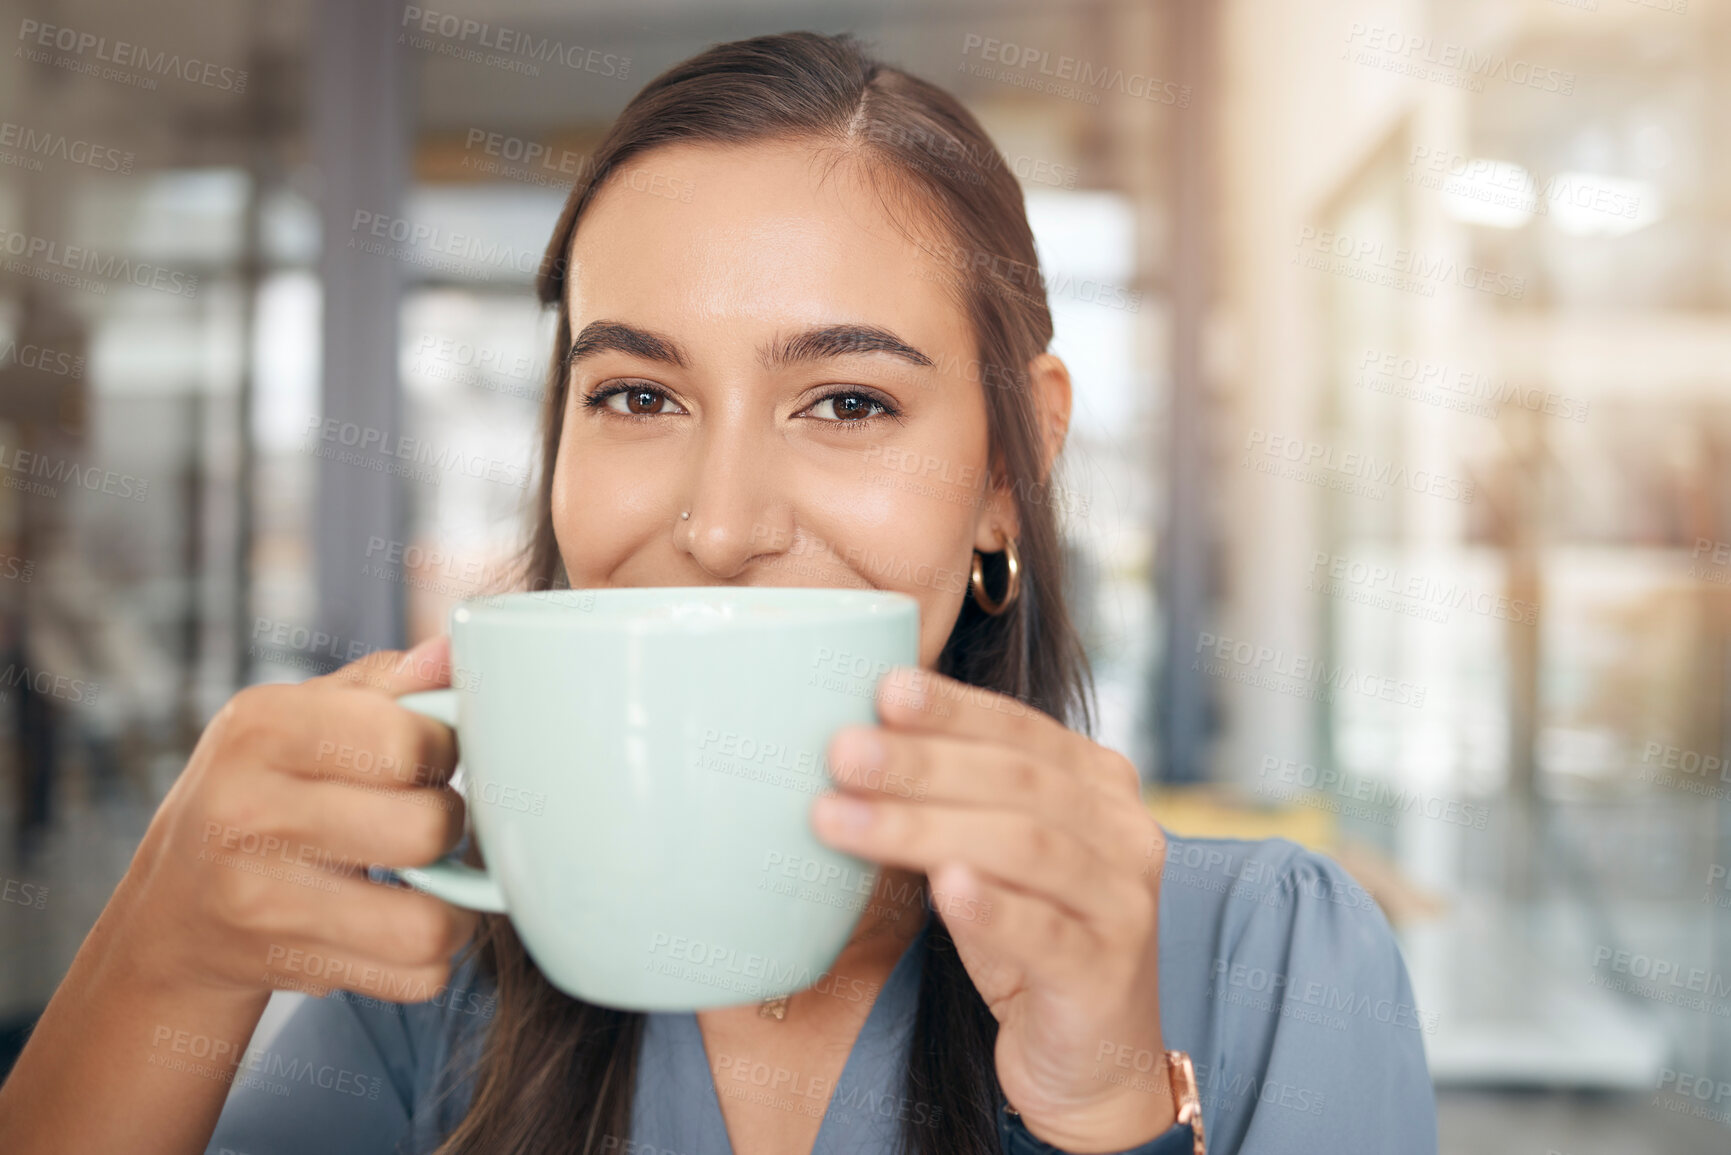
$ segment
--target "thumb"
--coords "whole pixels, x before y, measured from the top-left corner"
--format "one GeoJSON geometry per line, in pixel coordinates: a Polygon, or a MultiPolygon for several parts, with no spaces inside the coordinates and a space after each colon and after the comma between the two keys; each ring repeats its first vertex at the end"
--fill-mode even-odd
{"type": "Polygon", "coordinates": [[[376,690],[392,697],[418,691],[449,686],[452,672],[449,653],[449,639],[444,635],[436,635],[424,640],[408,651],[376,651],[324,676],[332,682],[376,690]]]}

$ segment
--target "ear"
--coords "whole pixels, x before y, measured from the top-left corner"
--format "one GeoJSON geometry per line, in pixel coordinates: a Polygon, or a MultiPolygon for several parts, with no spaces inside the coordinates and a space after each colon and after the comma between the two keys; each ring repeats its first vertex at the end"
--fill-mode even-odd
{"type": "MultiPolygon", "coordinates": [[[[1029,362],[1028,376],[1035,421],[1041,437],[1041,483],[1049,478],[1066,437],[1072,410],[1072,383],[1067,368],[1059,357],[1050,353],[1041,353],[1029,362]]],[[[1005,539],[1019,537],[1020,529],[1012,494],[1000,487],[994,487],[988,497],[976,528],[975,548],[984,554],[1003,550],[1005,539]]]]}
{"type": "Polygon", "coordinates": [[[1035,406],[1035,416],[1040,425],[1044,450],[1042,480],[1050,477],[1056,460],[1066,437],[1072,410],[1072,383],[1067,368],[1059,357],[1050,353],[1041,353],[1029,363],[1030,386],[1035,406]]]}

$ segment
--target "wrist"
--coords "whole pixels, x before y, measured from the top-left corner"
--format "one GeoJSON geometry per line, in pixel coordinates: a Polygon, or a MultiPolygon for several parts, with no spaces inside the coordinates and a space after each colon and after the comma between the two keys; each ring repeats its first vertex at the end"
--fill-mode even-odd
{"type": "Polygon", "coordinates": [[[85,942],[97,959],[92,975],[104,990],[122,991],[129,998],[164,1005],[201,1003],[214,1007],[241,1008],[268,1000],[269,988],[265,983],[238,982],[221,974],[215,963],[228,953],[220,943],[208,941],[173,910],[166,910],[140,879],[125,876],[85,942]]]}
{"type": "MultiPolygon", "coordinates": [[[[1171,1094],[1169,1071],[1164,1057],[1140,1088],[1121,1087],[1112,1097],[1057,1118],[1019,1118],[1023,1126],[1035,1139],[1070,1155],[1104,1155],[1136,1149],[1169,1132],[1177,1122],[1177,1107],[1171,1094]]],[[[1008,1113],[1017,1115],[1012,1106],[1008,1113]]]]}

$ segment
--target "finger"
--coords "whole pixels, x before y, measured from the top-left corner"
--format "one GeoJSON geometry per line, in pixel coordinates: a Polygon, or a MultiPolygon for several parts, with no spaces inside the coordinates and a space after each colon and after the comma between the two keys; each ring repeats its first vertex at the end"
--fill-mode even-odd
{"type": "Polygon", "coordinates": [[[451,679],[449,639],[442,634],[424,640],[408,651],[377,651],[313,680],[366,689],[391,697],[448,686],[451,679]]]}
{"type": "Polygon", "coordinates": [[[349,780],[386,787],[408,788],[444,784],[457,763],[458,747],[455,732],[445,724],[370,694],[361,694],[331,685],[313,689],[314,703],[306,722],[273,744],[272,767],[305,777],[349,780]]]}
{"type": "Polygon", "coordinates": [[[342,879],[338,902],[328,905],[327,920],[299,924],[312,927],[309,938],[386,966],[429,967],[446,963],[473,938],[480,924],[480,914],[414,889],[404,882],[375,883],[361,876],[342,879]]]}
{"type": "Polygon", "coordinates": [[[1062,765],[1078,762],[1088,741],[1050,717],[1010,696],[967,684],[923,668],[903,666],[893,669],[878,681],[876,702],[879,715],[886,727],[909,731],[948,734],[1022,749],[1062,765]]]}
{"type": "Polygon", "coordinates": [[[395,965],[313,939],[296,942],[271,943],[265,948],[263,980],[275,989],[299,992],[321,998],[336,990],[345,990],[391,1002],[410,1003],[427,1002],[449,988],[452,967],[448,959],[424,965],[395,965]]]}
{"type": "Polygon", "coordinates": [[[1083,776],[1022,749],[946,735],[900,732],[881,727],[847,727],[838,730],[830,745],[828,765],[841,791],[871,798],[1012,810],[1038,817],[1077,836],[1115,864],[1145,866],[1155,822],[1138,798],[1127,798],[1096,788],[1083,776]]]}
{"type": "Polygon", "coordinates": [[[1098,952],[1094,937],[1072,912],[1041,897],[1003,885],[961,864],[952,863],[939,868],[930,878],[932,906],[945,923],[984,998],[993,996],[996,987],[1014,987],[1022,975],[1047,983],[1059,981],[1077,971],[1080,961],[1094,958],[1098,952]],[[974,975],[988,959],[991,972],[974,975]]]}
{"type": "Polygon", "coordinates": [[[201,846],[252,855],[265,862],[344,873],[374,865],[417,866],[433,862],[457,844],[464,831],[465,808],[461,796],[447,787],[406,789],[359,784],[345,781],[297,782],[268,775],[252,786],[251,813],[264,815],[263,829],[250,830],[209,818],[201,831],[201,846]]]}
{"type": "Polygon", "coordinates": [[[1092,923],[1109,924],[1119,903],[1133,901],[1134,880],[1109,867],[1107,861],[1074,835],[1029,815],[1016,812],[872,800],[846,795],[823,795],[814,802],[813,819],[818,835],[833,847],[879,863],[929,872],[948,863],[961,862],[1021,890],[1044,897],[1092,923]]]}
{"type": "Polygon", "coordinates": [[[315,871],[262,873],[247,868],[228,877],[222,886],[209,888],[205,900],[217,908],[214,913],[228,924],[249,932],[263,967],[283,959],[287,950],[313,943],[330,953],[346,955],[386,967],[434,967],[445,963],[471,939],[479,923],[479,915],[400,884],[379,884],[357,875],[341,876],[315,871]]]}
{"type": "Polygon", "coordinates": [[[337,990],[347,990],[381,1000],[406,1004],[430,1001],[449,985],[450,971],[448,963],[421,967],[392,967],[320,944],[310,943],[304,946],[281,945],[264,967],[263,979],[270,988],[322,998],[337,990]]]}
{"type": "Polygon", "coordinates": [[[1086,789],[1073,772],[1057,766],[1029,750],[943,734],[912,733],[879,727],[849,726],[838,730],[828,749],[831,777],[846,791],[895,799],[1010,809],[1047,816],[1069,829],[1081,830],[1094,808],[1094,792],[1086,789]]]}

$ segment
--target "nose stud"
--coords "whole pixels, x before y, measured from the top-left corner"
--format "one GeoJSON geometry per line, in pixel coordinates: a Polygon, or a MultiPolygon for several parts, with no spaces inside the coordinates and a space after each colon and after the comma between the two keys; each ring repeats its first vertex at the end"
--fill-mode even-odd
{"type": "Polygon", "coordinates": [[[689,511],[682,511],[680,516],[682,520],[689,520],[689,511]]]}

